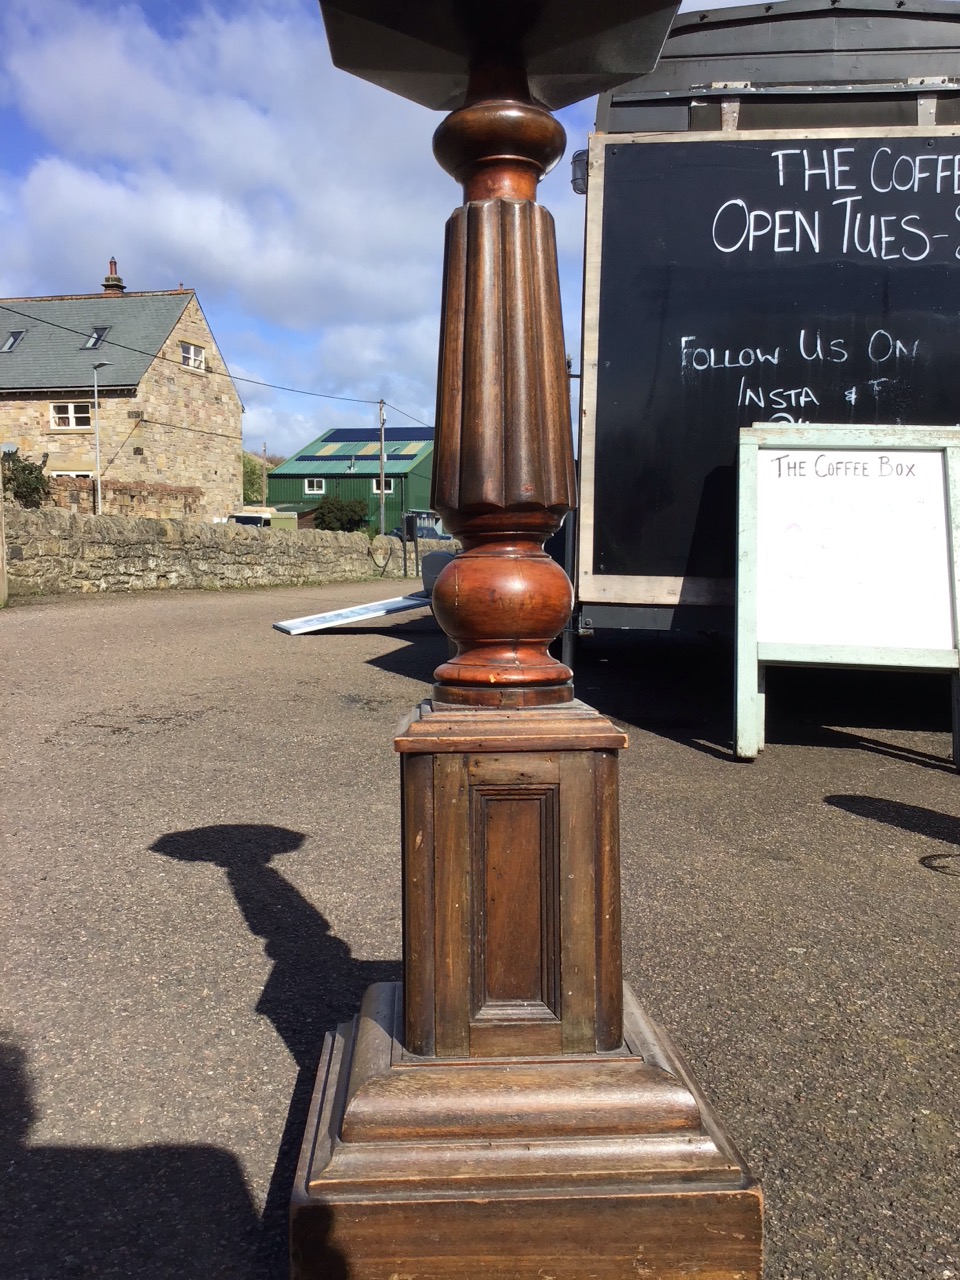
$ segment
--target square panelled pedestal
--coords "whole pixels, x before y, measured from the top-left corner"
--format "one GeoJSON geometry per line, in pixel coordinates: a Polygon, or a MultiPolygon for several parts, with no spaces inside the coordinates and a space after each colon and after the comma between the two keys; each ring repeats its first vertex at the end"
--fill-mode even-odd
{"type": "Polygon", "coordinates": [[[442,1280],[483,1276],[506,1280],[692,1280],[755,1280],[761,1269],[761,1192],[664,1032],[648,1021],[621,980],[616,762],[625,735],[590,708],[574,705],[510,712],[423,705],[396,738],[403,762],[404,983],[370,987],[358,1017],[326,1040],[290,1214],[294,1280],[442,1280]]]}

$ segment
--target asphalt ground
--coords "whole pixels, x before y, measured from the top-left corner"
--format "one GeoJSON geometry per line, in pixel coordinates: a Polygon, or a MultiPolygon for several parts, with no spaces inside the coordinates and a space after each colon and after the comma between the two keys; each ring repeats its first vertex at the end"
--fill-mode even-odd
{"type": "MultiPolygon", "coordinates": [[[[0,1276],[7,1280],[71,1277],[264,1280],[285,1275],[285,1211],[323,1031],[353,1012],[368,982],[398,976],[400,929],[398,764],[391,745],[395,724],[425,693],[447,646],[427,611],[297,639],[272,631],[272,621],[398,593],[401,585],[378,583],[264,591],[80,597],[13,606],[0,614],[3,725],[0,1052],[0,1276]]],[[[767,1280],[947,1280],[960,1275],[960,1092],[957,1088],[960,784],[949,759],[949,689],[944,677],[777,671],[768,679],[769,745],[756,764],[731,759],[730,651],[721,643],[614,637],[581,646],[576,691],[631,732],[621,771],[625,970],[643,1005],[677,1040],[766,1192],[767,1280]]]]}

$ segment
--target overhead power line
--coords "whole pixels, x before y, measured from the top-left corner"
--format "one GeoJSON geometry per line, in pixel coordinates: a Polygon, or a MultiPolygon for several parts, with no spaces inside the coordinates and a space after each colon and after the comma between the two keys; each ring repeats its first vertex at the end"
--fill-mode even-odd
{"type": "Polygon", "coordinates": [[[435,430],[433,424],[429,424],[417,418],[403,410],[393,405],[388,402],[384,401],[384,406],[389,409],[431,430],[435,430]]]}
{"type": "MultiPolygon", "coordinates": [[[[378,405],[381,400],[350,397],[286,386],[232,374],[228,371],[208,370],[204,371],[212,376],[229,378],[233,381],[294,394],[341,402],[369,405],[378,405]]],[[[90,337],[89,333],[42,317],[20,311],[6,304],[0,304],[0,309],[20,318],[46,325],[82,338],[90,337]]],[[[172,358],[133,347],[105,337],[97,350],[101,350],[109,346],[114,348],[145,356],[150,359],[158,359],[182,368],[180,361],[172,358]]],[[[432,424],[426,423],[396,406],[387,405],[391,410],[433,430],[432,424]]]]}

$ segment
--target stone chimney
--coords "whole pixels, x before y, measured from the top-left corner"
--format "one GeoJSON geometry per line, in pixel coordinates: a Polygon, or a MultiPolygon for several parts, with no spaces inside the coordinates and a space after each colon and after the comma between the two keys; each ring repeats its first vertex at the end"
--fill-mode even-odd
{"type": "Polygon", "coordinates": [[[103,282],[103,290],[105,294],[113,296],[121,296],[125,290],[125,287],[122,279],[117,273],[117,264],[116,259],[112,257],[109,263],[109,271],[103,282]]]}

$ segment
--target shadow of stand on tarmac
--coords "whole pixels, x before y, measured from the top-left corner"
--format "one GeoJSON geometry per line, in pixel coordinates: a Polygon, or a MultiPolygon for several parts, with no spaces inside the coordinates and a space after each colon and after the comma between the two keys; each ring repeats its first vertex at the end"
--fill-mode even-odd
{"type": "MultiPolygon", "coordinates": [[[[346,943],[332,934],[327,920],[270,864],[277,855],[299,849],[306,838],[302,832],[264,824],[223,824],[164,834],[150,849],[183,862],[209,862],[222,868],[250,931],[262,939],[273,966],[255,1010],[270,1020],[293,1056],[299,1069],[264,1211],[258,1251],[261,1274],[279,1280],[287,1275],[287,1216],[298,1156],[325,1034],[355,1014],[365,988],[375,982],[400,980],[401,963],[356,960],[346,943]]],[[[333,1268],[329,1273],[332,1280],[347,1276],[333,1268]]]]}
{"type": "MultiPolygon", "coordinates": [[[[824,804],[861,818],[865,818],[926,837],[933,841],[956,847],[960,845],[960,818],[939,811],[894,800],[870,796],[837,794],[824,796],[824,804]]],[[[946,876],[960,876],[960,853],[939,851],[922,856],[917,861],[926,869],[946,876]]]]}
{"type": "Polygon", "coordinates": [[[17,1042],[0,1039],[0,1162],[6,1178],[0,1202],[0,1271],[6,1280],[69,1280],[86,1277],[114,1280],[151,1276],[152,1280],[254,1280],[264,1269],[258,1258],[260,1225],[238,1161],[232,1153],[212,1146],[158,1145],[121,1150],[91,1147],[29,1146],[27,1139],[35,1117],[26,1052],[17,1042]]]}

